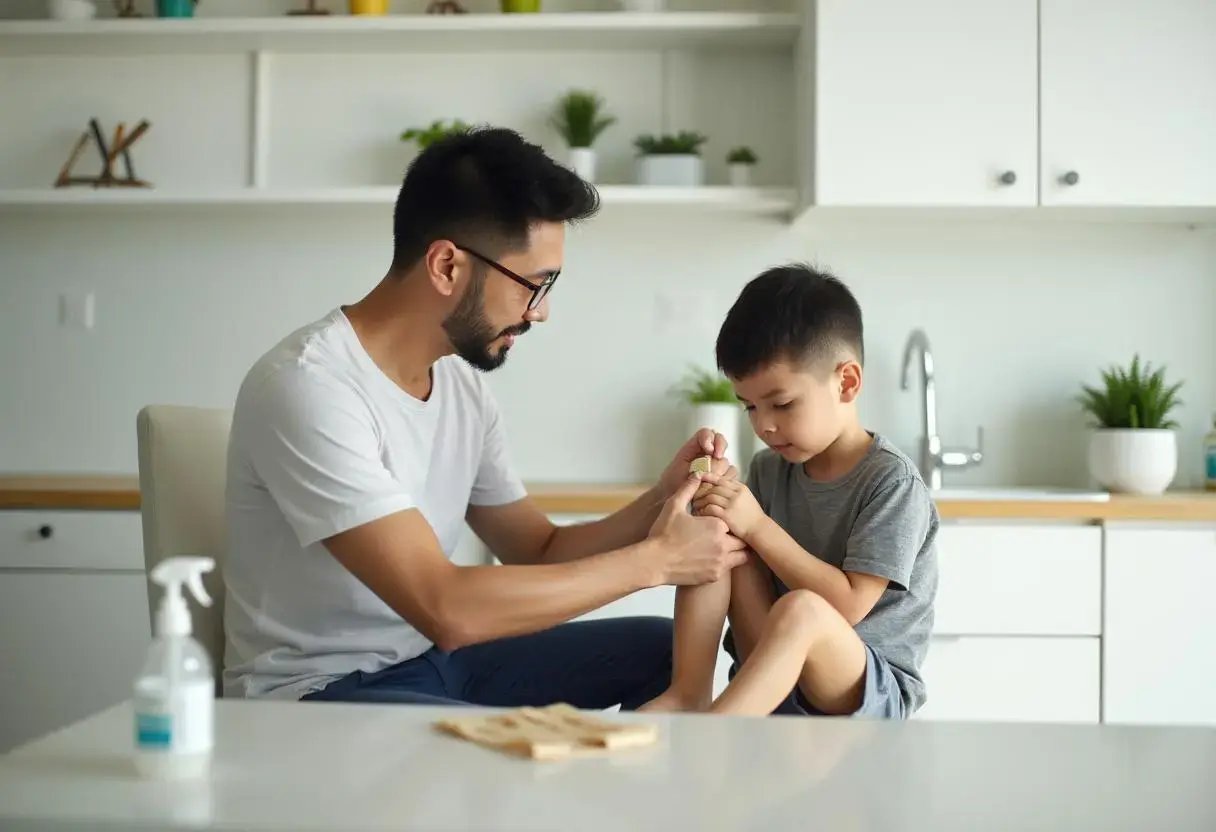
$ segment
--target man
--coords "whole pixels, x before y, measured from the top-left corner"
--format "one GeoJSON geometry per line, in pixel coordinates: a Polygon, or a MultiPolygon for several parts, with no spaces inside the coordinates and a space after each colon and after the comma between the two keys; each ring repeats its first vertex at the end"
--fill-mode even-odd
{"type": "Polygon", "coordinates": [[[722,436],[704,430],[683,446],[652,490],[619,512],[595,523],[557,528],[536,508],[510,466],[499,409],[479,373],[502,365],[516,339],[548,317],[548,296],[561,270],[565,224],[593,216],[599,205],[594,189],[511,131],[487,128],[448,138],[420,154],[406,175],[395,208],[393,261],[387,275],[365,298],[291,334],[255,364],[241,386],[234,412],[228,463],[228,526],[225,691],[237,696],[514,706],[565,701],[583,708],[638,707],[663,691],[670,680],[671,627],[668,618],[615,619],[557,625],[644,587],[714,581],[745,560],[744,548],[719,519],[692,517],[687,508],[698,482],[687,473],[691,460],[708,452],[723,460],[722,436]],[[505,565],[458,567],[449,561],[465,519],[505,565]]]}

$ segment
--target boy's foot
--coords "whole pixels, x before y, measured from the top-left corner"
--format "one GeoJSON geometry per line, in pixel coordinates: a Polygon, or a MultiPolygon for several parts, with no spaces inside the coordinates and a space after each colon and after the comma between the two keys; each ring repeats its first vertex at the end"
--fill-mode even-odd
{"type": "Polygon", "coordinates": [[[708,710],[712,700],[708,697],[697,697],[684,694],[673,689],[669,689],[639,708],[638,711],[661,712],[700,712],[708,710]]]}

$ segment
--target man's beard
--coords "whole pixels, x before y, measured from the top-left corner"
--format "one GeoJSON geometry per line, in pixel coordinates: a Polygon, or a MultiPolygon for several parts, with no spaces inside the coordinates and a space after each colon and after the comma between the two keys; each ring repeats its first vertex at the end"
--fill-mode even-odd
{"type": "Polygon", "coordinates": [[[456,353],[476,369],[487,372],[501,367],[507,358],[508,348],[504,346],[495,354],[490,351],[490,343],[503,336],[523,334],[530,329],[530,322],[522,322],[495,333],[484,313],[484,273],[472,284],[458,303],[457,307],[444,321],[442,325],[456,353]]]}

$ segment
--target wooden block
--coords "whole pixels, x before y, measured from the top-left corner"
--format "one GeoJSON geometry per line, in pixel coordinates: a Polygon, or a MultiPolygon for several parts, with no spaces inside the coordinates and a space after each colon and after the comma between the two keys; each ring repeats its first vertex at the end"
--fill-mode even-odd
{"type": "Polygon", "coordinates": [[[710,474],[712,470],[712,457],[707,455],[694,459],[690,466],[690,473],[710,474]]]}
{"type": "Polygon", "coordinates": [[[506,753],[538,760],[557,760],[571,757],[594,755],[653,744],[657,738],[657,729],[654,725],[613,723],[590,716],[569,705],[560,703],[542,708],[520,708],[504,713],[487,716],[441,720],[435,724],[438,729],[453,735],[506,753]]]}

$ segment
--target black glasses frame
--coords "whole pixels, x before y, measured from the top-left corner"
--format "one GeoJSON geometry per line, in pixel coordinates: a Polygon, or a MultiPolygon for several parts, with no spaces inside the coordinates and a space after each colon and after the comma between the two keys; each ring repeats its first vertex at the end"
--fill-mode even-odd
{"type": "Polygon", "coordinates": [[[492,259],[466,246],[454,243],[453,244],[457,249],[466,253],[481,261],[521,285],[531,290],[533,294],[527,305],[527,310],[532,311],[539,307],[541,303],[551,290],[560,274],[560,270],[548,273],[542,282],[538,284],[525,278],[492,259]]]}

